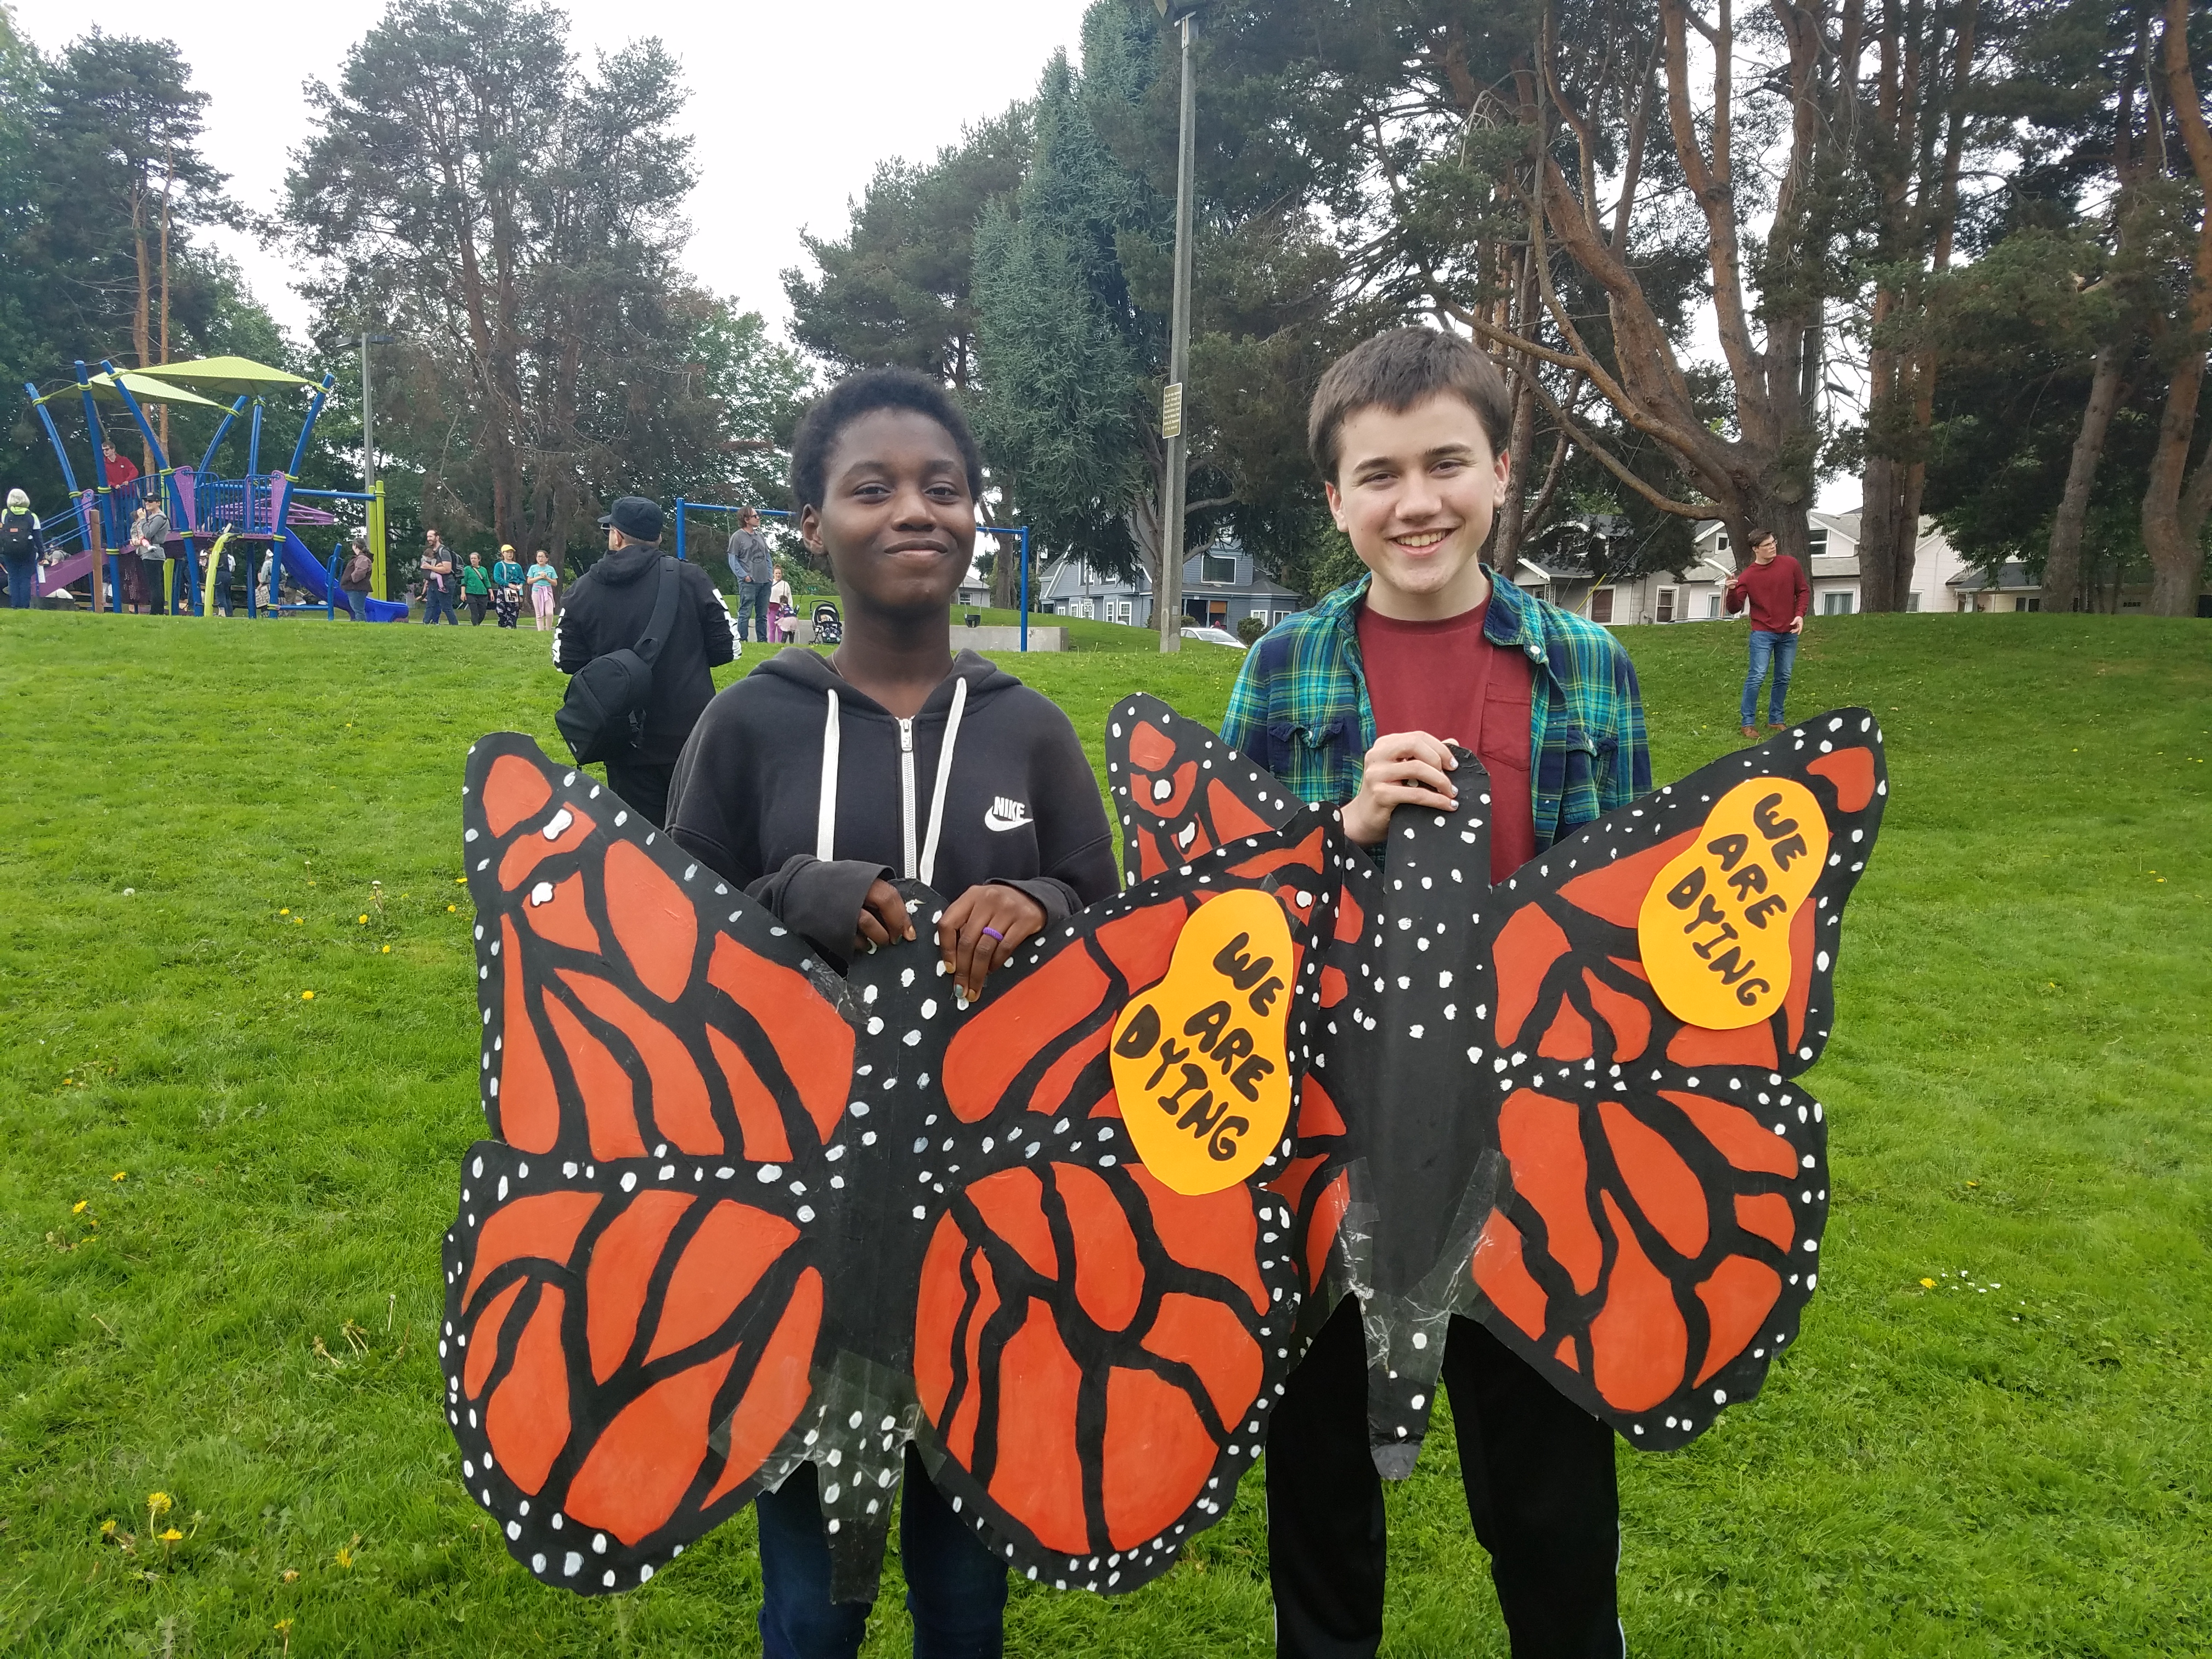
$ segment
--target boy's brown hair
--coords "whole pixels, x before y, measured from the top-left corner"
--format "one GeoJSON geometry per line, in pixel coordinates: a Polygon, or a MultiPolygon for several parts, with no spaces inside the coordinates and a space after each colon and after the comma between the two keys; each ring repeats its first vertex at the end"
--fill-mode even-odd
{"type": "Polygon", "coordinates": [[[1327,482],[1336,482],[1341,427],[1350,416],[1364,409],[1378,406],[1399,414],[1441,392],[1456,394],[1470,406],[1482,426],[1494,456],[1504,452],[1511,422],[1511,397],[1503,376],[1486,353],[1468,340],[1430,328],[1407,325],[1374,336],[1340,357],[1325,371],[1310,408],[1309,445],[1311,459],[1327,482]]]}

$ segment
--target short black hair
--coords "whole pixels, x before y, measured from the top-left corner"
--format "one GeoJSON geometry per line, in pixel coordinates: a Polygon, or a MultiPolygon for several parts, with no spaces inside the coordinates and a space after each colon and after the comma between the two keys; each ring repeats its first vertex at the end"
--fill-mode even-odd
{"type": "Polygon", "coordinates": [[[961,458],[971,497],[981,499],[983,482],[981,453],[960,406],[943,386],[907,368],[866,370],[837,382],[810,408],[799,423],[793,442],[790,481],[795,510],[821,506],[826,491],[826,465],[832,446],[846,428],[866,415],[885,410],[911,410],[935,421],[949,433],[961,458]]]}
{"type": "Polygon", "coordinates": [[[1486,352],[1469,340],[1434,329],[1409,325],[1374,336],[1340,356],[1325,371],[1309,410],[1309,446],[1312,459],[1326,482],[1336,483],[1341,427],[1352,415],[1372,406],[1401,414],[1442,392],[1460,396],[1474,413],[1495,455],[1504,453],[1510,437],[1513,398],[1498,368],[1486,352]]]}

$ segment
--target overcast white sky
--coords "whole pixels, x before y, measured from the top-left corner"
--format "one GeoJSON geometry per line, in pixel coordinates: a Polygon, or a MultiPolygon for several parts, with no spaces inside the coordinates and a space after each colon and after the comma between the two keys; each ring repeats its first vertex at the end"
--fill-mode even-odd
{"type": "MultiPolygon", "coordinates": [[[[690,95],[682,121],[695,137],[701,183],[691,199],[690,268],[714,289],[778,321],[788,315],[777,273],[803,259],[799,231],[836,234],[879,159],[928,157],[971,123],[1030,93],[1055,46],[1075,55],[1085,0],[963,0],[929,6],[906,0],[823,0],[823,3],[642,6],[615,0],[577,0],[569,6],[573,49],[583,58],[656,33],[683,64],[690,95]]],[[[246,206],[266,212],[276,205],[289,152],[304,142],[309,117],[301,87],[309,77],[335,81],[346,52],[383,12],[382,0],[14,0],[21,27],[49,51],[91,29],[173,40],[193,70],[195,87],[210,94],[204,149],[246,206]]],[[[289,287],[289,264],[243,237],[224,237],[257,295],[293,334],[305,334],[306,307],[289,287]]]]}

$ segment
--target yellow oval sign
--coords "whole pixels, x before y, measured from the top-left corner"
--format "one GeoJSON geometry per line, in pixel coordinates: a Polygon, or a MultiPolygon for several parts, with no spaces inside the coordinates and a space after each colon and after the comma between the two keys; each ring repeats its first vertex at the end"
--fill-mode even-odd
{"type": "Polygon", "coordinates": [[[1830,844],[1826,823],[1817,799],[1806,787],[1790,779],[1748,780],[1729,791],[1714,806],[1690,848],[1667,865],[1642,900],[1638,933],[1643,963],[1656,993],[1670,1012],[1691,1024],[1713,1030],[1739,1029],[1767,1018],[1780,1006],[1796,969],[1790,955],[1791,923],[1823,868],[1830,844]]]}
{"type": "Polygon", "coordinates": [[[1263,890],[1229,891],[1202,904],[1181,929],[1166,977],[1130,1000],[1115,1024],[1110,1060],[1118,1104],[1139,1158],[1154,1176],[1176,1193],[1195,1195],[1218,1191],[1243,1181],[1258,1168],[1281,1136],[1291,1102],[1285,1030],[1293,977],[1292,944],[1285,910],[1263,890]]]}

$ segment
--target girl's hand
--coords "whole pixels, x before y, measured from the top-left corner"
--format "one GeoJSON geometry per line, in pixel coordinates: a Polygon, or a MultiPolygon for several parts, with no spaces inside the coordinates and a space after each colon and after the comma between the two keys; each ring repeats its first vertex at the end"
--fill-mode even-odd
{"type": "Polygon", "coordinates": [[[1047,920],[1042,906],[1012,886],[981,884],[970,888],[947,908],[937,931],[942,959],[966,1000],[980,998],[988,973],[1010,961],[1018,945],[1042,929],[1047,920]]]}
{"type": "Polygon", "coordinates": [[[1445,743],[1424,732],[1382,736],[1366,754],[1359,792],[1342,810],[1342,818],[1348,838],[1364,848],[1377,845],[1387,836],[1391,811],[1400,805],[1423,806],[1447,812],[1456,811],[1457,790],[1446,774],[1457,767],[1445,743]]]}
{"type": "Polygon", "coordinates": [[[910,941],[916,936],[902,900],[896,888],[888,881],[878,878],[866,893],[857,924],[852,954],[866,954],[876,949],[902,940],[910,941]]]}

